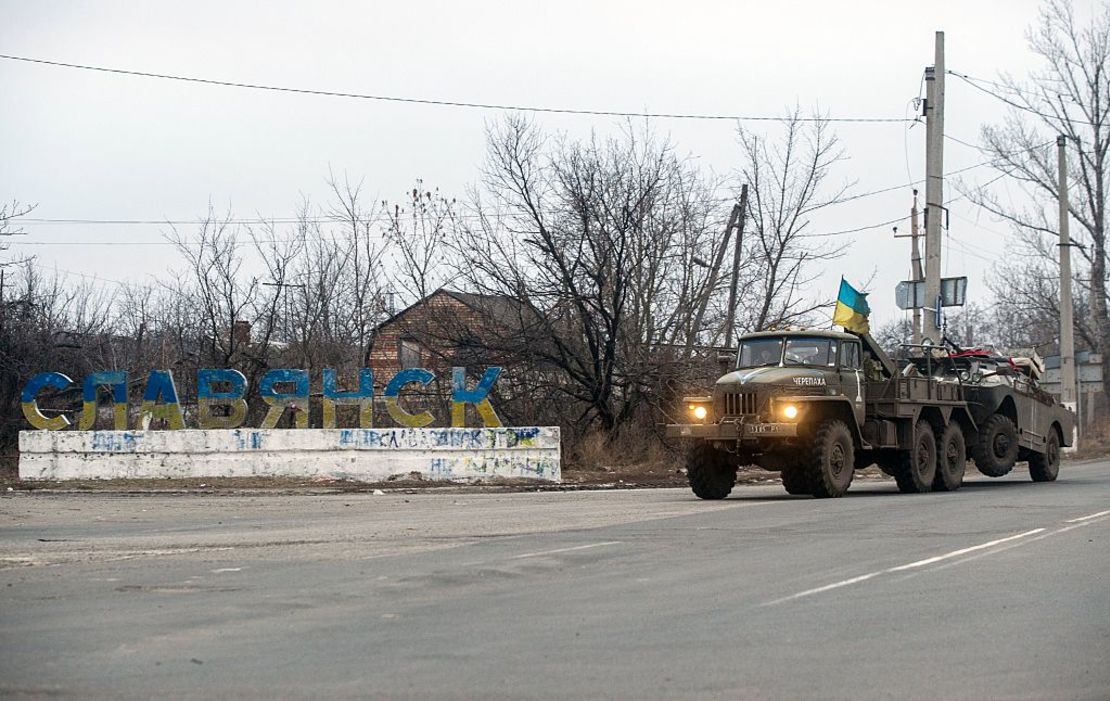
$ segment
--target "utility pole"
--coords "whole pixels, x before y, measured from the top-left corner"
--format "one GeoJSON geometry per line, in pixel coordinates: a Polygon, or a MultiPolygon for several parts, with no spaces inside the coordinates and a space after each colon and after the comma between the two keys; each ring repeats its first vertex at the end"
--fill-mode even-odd
{"type": "Polygon", "coordinates": [[[734,246],[734,253],[730,284],[725,333],[725,347],[732,348],[737,306],[737,294],[739,271],[742,252],[742,240],[746,219],[748,203],[748,183],[742,185],[739,206],[739,211],[733,219],[737,222],[737,234],[734,246]]]}
{"type": "Polygon", "coordinates": [[[1057,139],[1058,165],[1059,241],[1060,294],[1060,345],[1061,367],[1061,402],[1073,411],[1077,411],[1078,392],[1074,348],[1073,311],[1073,303],[1071,291],[1071,276],[1069,222],[1069,203],[1067,179],[1066,135],[1059,135],[1057,139]]]}
{"type": "MultiPolygon", "coordinates": [[[[913,189],[913,203],[911,209],[911,275],[914,282],[923,280],[922,260],[919,245],[920,230],[919,226],[918,195],[918,189],[913,189]]],[[[914,305],[912,313],[912,344],[919,346],[921,342],[922,318],[920,306],[914,305]]]]}
{"type": "Polygon", "coordinates": [[[940,293],[943,202],[943,157],[945,78],[944,33],[938,30],[935,35],[935,53],[934,66],[926,68],[925,76],[926,88],[925,114],[927,123],[926,140],[925,266],[925,305],[934,306],[933,313],[924,315],[923,336],[935,344],[941,343],[941,332],[937,322],[941,312],[940,293]]]}

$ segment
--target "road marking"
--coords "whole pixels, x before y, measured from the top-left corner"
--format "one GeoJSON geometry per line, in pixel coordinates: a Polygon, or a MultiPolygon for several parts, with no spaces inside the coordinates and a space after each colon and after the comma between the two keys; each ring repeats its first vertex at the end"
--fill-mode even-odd
{"type": "Polygon", "coordinates": [[[609,541],[584,545],[522,554],[511,557],[512,560],[521,559],[551,555],[600,547],[610,546],[620,544],[620,541],[609,541]]]}
{"type": "Polygon", "coordinates": [[[890,574],[918,568],[964,555],[969,553],[986,549],[1044,532],[1046,528],[1039,528],[974,546],[960,549],[936,556],[913,562],[873,572],[804,591],[785,597],[764,603],[765,606],[775,605],[863,582],[885,574],[890,574]]]}
{"type": "Polygon", "coordinates": [[[938,556],[933,557],[888,569],[887,572],[898,572],[925,566],[972,552],[989,548],[997,545],[1044,532],[1046,528],[1037,528],[1026,532],[974,546],[957,550],[938,556]]]}
{"type": "Polygon", "coordinates": [[[242,570],[242,567],[228,567],[224,568],[220,568],[211,570],[211,573],[223,573],[238,572],[242,570]]]}
{"type": "Polygon", "coordinates": [[[1067,523],[1076,523],[1085,521],[1093,519],[1110,514],[1110,510],[1106,510],[1100,512],[1072,519],[1065,521],[1067,523]]]}

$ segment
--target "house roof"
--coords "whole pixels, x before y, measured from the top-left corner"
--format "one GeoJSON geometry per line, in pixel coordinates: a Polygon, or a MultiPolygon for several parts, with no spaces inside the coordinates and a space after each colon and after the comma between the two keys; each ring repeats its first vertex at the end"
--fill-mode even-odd
{"type": "Polygon", "coordinates": [[[509,328],[519,328],[530,320],[538,320],[541,314],[524,301],[505,295],[491,295],[456,291],[441,287],[422,299],[390,316],[375,328],[375,334],[384,327],[396,322],[413,310],[421,306],[438,295],[446,295],[503,326],[509,328]]]}

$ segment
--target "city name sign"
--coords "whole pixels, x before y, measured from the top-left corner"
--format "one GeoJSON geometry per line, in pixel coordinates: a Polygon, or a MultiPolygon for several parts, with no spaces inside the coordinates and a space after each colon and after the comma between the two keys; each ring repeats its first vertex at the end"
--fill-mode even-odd
{"type": "MultiPolygon", "coordinates": [[[[246,418],[248,381],[240,371],[229,369],[200,369],[197,373],[197,423],[199,429],[233,429],[241,427],[246,418]]],[[[272,429],[287,412],[292,412],[296,429],[309,427],[310,372],[302,369],[271,369],[259,380],[259,396],[269,407],[260,428],[272,429]]],[[[371,428],[373,423],[374,384],[372,370],[364,368],[359,371],[357,390],[339,391],[336,370],[323,369],[321,399],[323,428],[337,428],[337,406],[358,406],[359,428],[371,428]]],[[[128,430],[128,373],[124,371],[90,372],[81,384],[83,401],[77,430],[94,429],[101,387],[108,389],[113,407],[115,430],[128,430]]],[[[147,429],[155,419],[163,421],[168,429],[185,429],[184,415],[171,370],[152,370],[147,378],[140,410],[140,428],[147,429]]],[[[485,427],[499,427],[503,425],[487,397],[501,373],[501,367],[487,368],[475,388],[466,388],[466,368],[456,367],[452,369],[452,426],[464,427],[467,404],[474,405],[485,427]]],[[[402,370],[392,377],[382,394],[389,415],[400,426],[420,429],[434,422],[436,418],[429,411],[409,412],[400,403],[401,390],[409,385],[428,386],[436,375],[423,367],[402,370]]],[[[22,412],[33,428],[52,431],[68,428],[71,422],[63,415],[47,417],[36,404],[39,393],[47,389],[63,391],[75,384],[68,376],[57,372],[45,372],[32,377],[24,386],[21,397],[22,412]]]]}

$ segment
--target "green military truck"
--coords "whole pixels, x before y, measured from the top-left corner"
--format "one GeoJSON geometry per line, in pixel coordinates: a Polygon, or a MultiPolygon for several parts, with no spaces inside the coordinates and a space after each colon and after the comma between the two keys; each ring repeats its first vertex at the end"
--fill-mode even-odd
{"type": "Polygon", "coordinates": [[[1059,468],[1060,448],[1071,444],[1074,416],[1044,392],[1026,391],[1012,383],[982,383],[991,373],[954,358],[924,357],[899,368],[869,336],[822,330],[752,332],[740,338],[735,369],[718,379],[711,395],[684,398],[689,422],[666,425],[666,436],[687,441],[687,475],[694,494],[705,499],[722,499],[731,492],[739,466],[752,464],[780,473],[787,493],[837,498],[847,491],[856,470],[875,464],[894,477],[901,492],[953,491],[962,484],[969,455],[975,457],[982,472],[998,477],[1011,469],[1019,457],[1028,461],[1034,481],[1054,481],[1059,468]]]}

